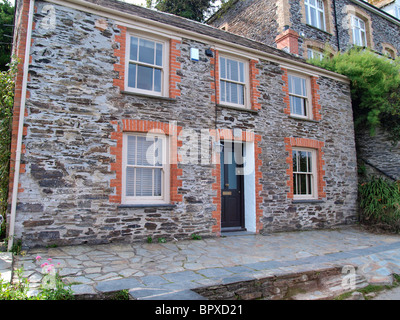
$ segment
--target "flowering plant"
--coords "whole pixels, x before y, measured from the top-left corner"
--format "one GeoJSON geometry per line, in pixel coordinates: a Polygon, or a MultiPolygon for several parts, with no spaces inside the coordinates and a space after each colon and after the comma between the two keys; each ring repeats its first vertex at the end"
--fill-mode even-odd
{"type": "MultiPolygon", "coordinates": [[[[45,298],[49,300],[73,300],[73,293],[70,285],[66,286],[60,274],[61,264],[57,262],[57,267],[52,263],[52,259],[48,257],[47,261],[41,264],[42,272],[43,276],[41,285],[40,289],[45,298]]],[[[37,256],[36,260],[38,264],[42,260],[42,256],[37,256]]]]}

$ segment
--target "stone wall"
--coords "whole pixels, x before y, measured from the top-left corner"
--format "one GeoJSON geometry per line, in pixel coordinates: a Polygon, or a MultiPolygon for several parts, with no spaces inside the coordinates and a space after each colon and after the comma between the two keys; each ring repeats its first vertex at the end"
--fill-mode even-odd
{"type": "Polygon", "coordinates": [[[120,47],[118,40],[122,30],[114,20],[52,3],[56,18],[54,28],[43,23],[48,11],[42,9],[49,3],[37,0],[29,72],[27,111],[25,122],[27,129],[24,141],[25,150],[22,159],[25,170],[20,176],[21,191],[18,196],[16,223],[16,238],[22,238],[25,246],[56,244],[60,245],[144,240],[148,237],[172,239],[189,238],[194,232],[203,236],[214,236],[218,234],[212,228],[219,223],[212,217],[217,205],[212,201],[216,194],[213,164],[178,164],[180,186],[176,189],[181,200],[162,207],[135,208],[123,206],[110,200],[116,193],[115,180],[119,177],[113,168],[117,160],[113,151],[117,144],[115,137],[116,125],[124,119],[143,120],[164,123],[176,120],[178,126],[200,133],[202,129],[235,128],[250,129],[260,137],[257,163],[261,171],[257,196],[261,199],[259,211],[262,232],[330,227],[353,222],[356,215],[357,179],[355,149],[349,84],[321,76],[316,80],[319,87],[321,121],[307,121],[290,118],[284,111],[283,70],[277,63],[261,60],[255,66],[259,72],[254,74],[258,82],[258,111],[242,111],[216,106],[212,98],[216,91],[212,74],[213,62],[204,53],[210,44],[184,38],[177,44],[180,81],[176,85],[181,94],[172,99],[155,98],[123,93],[113,80],[120,77],[114,66],[120,61],[114,51],[120,47]],[[290,191],[287,158],[289,154],[285,147],[285,138],[302,137],[323,142],[325,197],[315,202],[296,202],[286,196],[290,191]],[[201,50],[200,61],[191,61],[189,57],[190,46],[201,50]]]}

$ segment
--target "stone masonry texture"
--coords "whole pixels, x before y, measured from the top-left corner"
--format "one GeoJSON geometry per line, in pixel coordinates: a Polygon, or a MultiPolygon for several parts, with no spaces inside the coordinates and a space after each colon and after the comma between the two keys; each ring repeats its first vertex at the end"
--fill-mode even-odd
{"type": "Polygon", "coordinates": [[[356,215],[357,183],[356,156],[349,84],[321,76],[315,79],[319,87],[320,121],[308,121],[291,118],[285,112],[283,70],[277,63],[260,59],[253,67],[257,68],[258,111],[250,112],[216,107],[212,99],[215,92],[211,70],[214,66],[204,53],[210,44],[184,38],[174,44],[181,54],[176,58],[181,68],[176,71],[180,78],[176,85],[181,94],[172,99],[161,99],[123,93],[112,81],[120,76],[114,66],[120,62],[115,54],[122,28],[112,19],[53,3],[56,19],[54,29],[43,27],[43,7],[49,3],[36,0],[29,72],[26,124],[27,129],[23,141],[25,149],[21,159],[25,168],[20,177],[21,191],[18,195],[16,223],[16,238],[21,238],[26,246],[89,244],[117,242],[144,241],[147,237],[173,239],[189,238],[194,233],[204,236],[216,236],[213,227],[218,224],[212,214],[215,210],[213,164],[178,164],[180,185],[176,188],[180,199],[168,206],[139,208],[125,207],[108,199],[117,192],[111,182],[118,178],[111,165],[117,161],[112,151],[117,143],[113,137],[116,130],[114,123],[121,123],[123,119],[144,120],[165,123],[175,120],[182,129],[191,129],[198,133],[203,129],[217,128],[252,130],[260,136],[258,161],[262,175],[259,191],[262,232],[325,228],[354,222],[356,215]],[[324,198],[316,202],[296,202],[286,196],[290,192],[287,159],[289,155],[285,148],[285,138],[299,137],[323,142],[324,198]],[[189,57],[191,46],[200,49],[200,61],[191,61],[189,57]]]}

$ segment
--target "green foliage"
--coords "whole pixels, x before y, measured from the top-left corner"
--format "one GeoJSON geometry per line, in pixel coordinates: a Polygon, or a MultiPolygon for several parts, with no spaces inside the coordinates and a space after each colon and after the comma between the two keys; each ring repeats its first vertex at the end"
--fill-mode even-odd
{"type": "Polygon", "coordinates": [[[363,183],[359,186],[360,202],[360,206],[361,210],[360,219],[362,223],[371,225],[380,226],[396,232],[400,231],[400,182],[392,182],[379,178],[372,177],[368,182],[363,183]]]}
{"type": "Polygon", "coordinates": [[[192,240],[202,240],[202,237],[200,235],[196,234],[192,234],[191,237],[192,240]]]}
{"type": "Polygon", "coordinates": [[[158,11],[166,12],[200,22],[204,22],[206,14],[209,9],[213,8],[215,3],[218,0],[153,0],[146,0],[148,8],[155,7],[158,11]]]}
{"type": "MultiPolygon", "coordinates": [[[[5,219],[5,214],[7,205],[9,178],[10,153],[11,137],[11,128],[13,111],[14,93],[14,81],[17,70],[18,59],[16,59],[10,63],[8,71],[4,71],[0,73],[0,213],[5,219]]],[[[5,222],[0,227],[0,238],[5,237],[5,222]]]]}
{"type": "Polygon", "coordinates": [[[0,70],[5,72],[8,68],[7,65],[11,59],[12,42],[13,28],[12,28],[14,16],[14,8],[8,0],[3,0],[0,3],[0,70]]]}
{"type": "Polygon", "coordinates": [[[400,58],[395,60],[377,54],[368,49],[358,48],[354,48],[344,53],[337,53],[332,57],[327,53],[321,61],[318,59],[313,59],[309,61],[316,65],[347,76],[351,81],[351,91],[353,106],[355,124],[357,128],[366,126],[370,129],[371,135],[374,135],[377,128],[379,127],[390,133],[390,139],[395,143],[400,140],[400,58]]]}

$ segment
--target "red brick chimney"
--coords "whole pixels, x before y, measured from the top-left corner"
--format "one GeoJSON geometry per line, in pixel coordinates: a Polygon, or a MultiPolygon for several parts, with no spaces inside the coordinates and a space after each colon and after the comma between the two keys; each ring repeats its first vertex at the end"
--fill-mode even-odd
{"type": "Polygon", "coordinates": [[[275,41],[277,44],[277,48],[288,52],[294,54],[298,55],[299,53],[299,47],[298,42],[299,34],[293,30],[289,29],[287,29],[281,34],[276,37],[275,41]]]}

